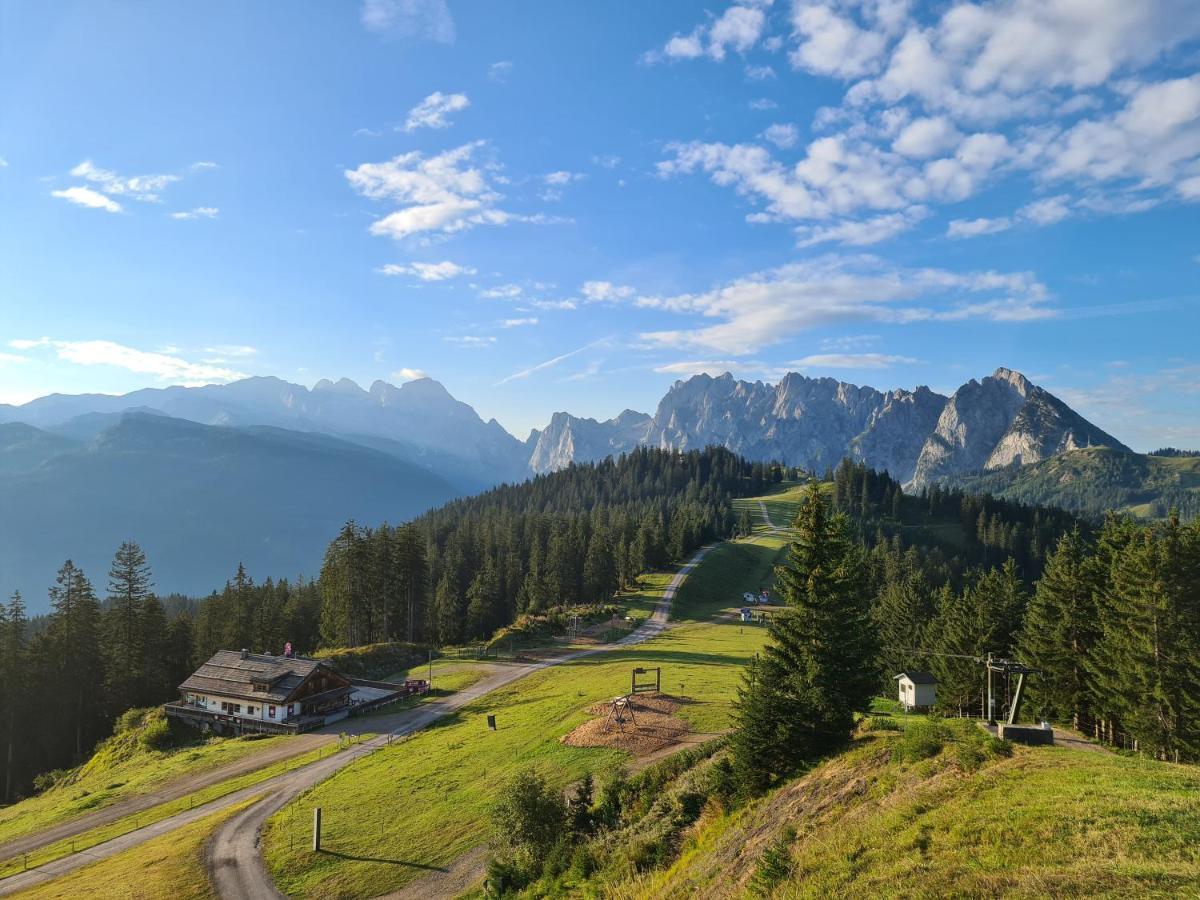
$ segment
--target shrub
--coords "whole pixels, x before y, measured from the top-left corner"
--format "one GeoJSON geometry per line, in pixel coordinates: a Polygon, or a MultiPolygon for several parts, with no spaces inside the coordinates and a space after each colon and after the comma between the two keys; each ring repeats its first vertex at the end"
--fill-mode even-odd
{"type": "Polygon", "coordinates": [[[117,718],[114,729],[114,734],[121,734],[132,730],[140,726],[148,710],[144,708],[131,708],[124,712],[117,718]]]}
{"type": "Polygon", "coordinates": [[[893,755],[895,760],[901,762],[915,762],[935,756],[943,750],[947,736],[946,726],[932,719],[913,718],[909,722],[897,742],[893,755]]]}
{"type": "Polygon", "coordinates": [[[66,781],[73,772],[69,769],[55,769],[40,774],[34,777],[33,783],[35,791],[39,793],[49,790],[58,784],[66,781]]]}
{"type": "Polygon", "coordinates": [[[796,833],[794,828],[787,826],[776,840],[765,849],[759,861],[751,883],[752,887],[756,892],[765,896],[770,894],[775,887],[791,875],[794,867],[791,855],[791,845],[795,841],[796,833]]]}
{"type": "Polygon", "coordinates": [[[170,725],[165,718],[161,717],[152,720],[144,727],[139,737],[139,742],[145,749],[161,752],[170,748],[174,742],[170,725]]]}
{"type": "Polygon", "coordinates": [[[882,715],[873,715],[865,722],[865,731],[900,731],[900,724],[895,719],[890,716],[882,715]]]}

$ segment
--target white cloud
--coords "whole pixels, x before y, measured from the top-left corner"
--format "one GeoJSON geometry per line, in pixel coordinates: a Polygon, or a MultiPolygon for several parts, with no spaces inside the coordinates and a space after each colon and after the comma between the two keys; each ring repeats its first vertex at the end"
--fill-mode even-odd
{"type": "Polygon", "coordinates": [[[686,376],[693,376],[699,374],[707,374],[715,377],[740,368],[740,364],[733,360],[684,360],[655,366],[652,371],[661,374],[670,374],[686,376]]]}
{"type": "Polygon", "coordinates": [[[887,42],[886,36],[871,30],[860,28],[852,19],[840,15],[830,6],[823,3],[811,3],[802,1],[794,4],[792,22],[799,45],[788,55],[793,67],[819,74],[847,78],[859,76],[875,71],[880,67],[887,42]]]}
{"type": "Polygon", "coordinates": [[[579,305],[577,301],[572,299],[562,299],[560,300],[536,300],[530,301],[529,305],[535,309],[553,311],[568,311],[577,309],[579,305]]]}
{"type": "Polygon", "coordinates": [[[445,0],[364,0],[361,10],[361,22],[368,30],[382,35],[422,39],[447,44],[454,43],[456,36],[455,23],[445,0]]]}
{"type": "Polygon", "coordinates": [[[591,302],[617,301],[630,298],[635,294],[635,290],[631,287],[623,285],[617,285],[608,281],[591,280],[584,283],[580,290],[584,297],[591,302]]]}
{"type": "Polygon", "coordinates": [[[167,174],[142,175],[127,177],[119,175],[115,172],[97,167],[89,160],[85,160],[70,170],[72,176],[82,178],[98,185],[100,190],[109,195],[126,196],[145,202],[159,202],[161,198],[160,194],[167,186],[179,180],[179,176],[167,174]]]}
{"type": "Polygon", "coordinates": [[[772,80],[777,77],[774,69],[768,65],[747,65],[744,70],[745,78],[750,81],[757,81],[772,80]]]}
{"type": "Polygon", "coordinates": [[[823,354],[809,355],[787,364],[801,369],[810,368],[841,369],[884,369],[899,364],[918,364],[920,360],[906,356],[876,353],[866,353],[862,354],[823,354]]]}
{"type": "Polygon", "coordinates": [[[497,338],[493,336],[465,335],[459,336],[448,336],[443,339],[447,341],[456,344],[465,348],[480,349],[492,346],[497,342],[497,338]]]}
{"type": "Polygon", "coordinates": [[[469,107],[470,101],[465,93],[445,94],[438,91],[431,94],[409,111],[403,130],[412,132],[421,128],[444,129],[452,124],[447,117],[453,113],[459,112],[469,107]]]}
{"type": "Polygon", "coordinates": [[[487,224],[503,225],[517,217],[495,207],[501,195],[492,189],[483,170],[470,164],[472,154],[482,145],[478,141],[427,158],[415,150],[379,163],[365,163],[345,173],[350,185],[366,198],[397,202],[401,208],[374,222],[370,228],[371,233],[398,239],[428,231],[452,233],[487,224]]]}
{"type": "Polygon", "coordinates": [[[115,367],[139,374],[151,375],[163,381],[190,386],[214,383],[224,383],[246,377],[244,373],[205,362],[192,362],[172,353],[143,351],[106,340],[68,341],[43,339],[36,342],[23,342],[35,346],[50,346],[60,360],[84,366],[98,365],[115,367]]]}
{"type": "Polygon", "coordinates": [[[479,296],[484,299],[513,299],[522,295],[524,289],[519,285],[510,283],[482,290],[479,292],[479,296]]]}
{"type": "Polygon", "coordinates": [[[766,18],[764,11],[760,8],[738,5],[734,5],[725,10],[709,28],[708,55],[715,60],[722,60],[728,50],[743,53],[752,48],[763,34],[766,18]]]}
{"type": "Polygon", "coordinates": [[[771,5],[771,0],[753,1],[732,4],[710,22],[696,27],[689,33],[676,33],[660,49],[643,54],[643,63],[652,64],[661,60],[689,60],[704,57],[717,61],[723,60],[729,51],[743,53],[753,48],[764,34],[766,23],[766,15],[764,8],[771,5]]]}
{"type": "Polygon", "coordinates": [[[465,275],[473,275],[477,271],[473,268],[460,265],[451,261],[444,261],[435,263],[415,262],[406,265],[398,264],[386,264],[375,271],[388,276],[411,276],[427,282],[438,282],[465,275]]]}
{"type": "Polygon", "coordinates": [[[582,174],[564,170],[550,172],[543,176],[544,183],[548,185],[561,186],[569,184],[584,177],[582,174]]]}
{"type": "Polygon", "coordinates": [[[189,167],[189,171],[196,172],[219,168],[219,165],[215,161],[203,160],[191,164],[189,167]]]}
{"type": "Polygon", "coordinates": [[[718,323],[693,328],[645,333],[641,337],[651,345],[702,348],[741,356],[817,327],[858,322],[884,322],[897,324],[982,318],[994,321],[1026,321],[1053,316],[1057,311],[1047,306],[1047,290],[1031,273],[959,272],[937,269],[897,269],[873,257],[844,257],[831,256],[750,275],[706,292],[665,297],[639,297],[636,305],[714,320],[718,323]]]}
{"type": "Polygon", "coordinates": [[[392,373],[390,378],[401,381],[409,381],[421,379],[430,377],[427,373],[421,369],[404,367],[392,373]]]}
{"type": "Polygon", "coordinates": [[[1000,232],[1011,228],[1013,222],[1006,217],[991,218],[982,217],[969,220],[960,219],[952,220],[948,225],[946,235],[951,238],[968,238],[1000,232]]]}
{"type": "Polygon", "coordinates": [[[770,98],[757,98],[748,102],[748,106],[751,110],[760,111],[768,111],[778,108],[778,103],[770,98]]]}
{"type": "Polygon", "coordinates": [[[52,340],[48,337],[43,337],[36,339],[12,339],[7,344],[14,349],[25,350],[49,346],[52,340]]]}
{"type": "Polygon", "coordinates": [[[216,219],[219,214],[219,209],[215,207],[197,207],[190,210],[173,212],[170,214],[171,218],[178,220],[189,220],[201,218],[216,219]]]}
{"type": "Polygon", "coordinates": [[[9,165],[8,161],[4,158],[0,156],[0,168],[7,168],[9,165]]]}
{"type": "Polygon", "coordinates": [[[918,118],[905,126],[892,145],[892,149],[907,157],[925,159],[955,147],[962,137],[952,123],[944,117],[918,118]]]}
{"type": "Polygon", "coordinates": [[[1058,195],[1033,202],[1021,208],[1017,213],[1021,218],[1042,226],[1054,224],[1070,216],[1069,198],[1065,195],[1058,195]]]}
{"type": "Polygon", "coordinates": [[[1128,181],[1140,189],[1174,185],[1186,198],[1189,194],[1188,180],[1197,175],[1197,158],[1200,154],[1200,74],[1189,77],[1137,86],[1123,109],[1111,116],[1081,121],[1046,144],[1038,162],[1044,165],[1043,174],[1048,180],[1081,179],[1095,182],[1128,181]]]}
{"type": "Polygon", "coordinates": [[[0,352],[0,364],[18,364],[28,362],[29,358],[21,355],[4,352],[0,352]]]}
{"type": "Polygon", "coordinates": [[[592,163],[607,169],[614,169],[621,161],[621,157],[616,155],[608,154],[600,154],[591,157],[592,163]]]}
{"type": "Polygon", "coordinates": [[[540,320],[536,317],[525,317],[521,318],[504,319],[501,327],[508,328],[537,325],[540,320]]]}
{"type": "Polygon", "coordinates": [[[493,81],[504,83],[511,73],[514,67],[513,61],[503,60],[491,64],[488,69],[488,78],[493,81]]]}
{"type": "Polygon", "coordinates": [[[118,213],[122,211],[122,205],[103,194],[85,186],[74,186],[64,189],[51,191],[51,196],[64,199],[74,204],[90,208],[102,209],[110,213],[118,213]]]}
{"type": "MultiPolygon", "coordinates": [[[[222,356],[240,358],[247,358],[257,356],[259,351],[256,347],[245,345],[222,344],[205,348],[205,353],[216,354],[222,356]]],[[[177,348],[171,348],[168,352],[177,353],[177,348]]]]}
{"type": "Polygon", "coordinates": [[[928,215],[927,210],[921,206],[915,206],[903,212],[884,214],[869,219],[844,221],[829,226],[801,227],[797,229],[799,247],[806,247],[828,242],[835,242],[855,246],[867,246],[876,244],[909,230],[928,215]]]}
{"type": "Polygon", "coordinates": [[[776,123],[771,125],[762,133],[762,137],[782,149],[788,149],[793,147],[799,142],[799,130],[794,124],[786,124],[776,123]]]}

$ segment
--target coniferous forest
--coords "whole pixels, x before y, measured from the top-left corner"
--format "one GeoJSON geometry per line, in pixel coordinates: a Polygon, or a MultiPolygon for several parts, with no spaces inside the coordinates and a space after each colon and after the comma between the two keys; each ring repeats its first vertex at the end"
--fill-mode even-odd
{"type": "MultiPolygon", "coordinates": [[[[685,453],[643,449],[605,462],[581,465],[452,503],[399,526],[347,524],[328,547],[318,580],[255,579],[238,564],[223,589],[199,600],[155,596],[151,564],[132,541],[118,548],[102,589],[68,560],[49,587],[50,614],[28,621],[21,596],[13,596],[0,614],[0,783],[6,799],[30,792],[39,773],[81,762],[124,709],[167,701],[194,666],[218,649],[241,648],[278,653],[289,640],[300,653],[386,641],[440,645],[483,641],[518,618],[567,605],[602,604],[642,574],[684,558],[706,543],[750,530],[750,516],[733,511],[733,498],[760,494],[786,474],[780,467],[747,462],[719,448],[685,453]],[[41,715],[34,697],[60,697],[55,715],[41,715]]],[[[771,764],[748,779],[761,787],[796,761],[836,741],[865,694],[894,691],[890,676],[906,668],[927,668],[937,675],[939,702],[948,713],[980,714],[984,654],[1014,657],[1042,671],[1029,691],[1034,712],[1162,758],[1200,759],[1200,708],[1194,687],[1200,676],[1200,525],[1177,520],[1148,525],[1113,516],[1099,528],[1059,511],[935,488],[910,497],[887,475],[844,461],[819,495],[825,512],[815,519],[807,503],[798,522],[800,549],[782,583],[785,600],[806,615],[776,624],[776,647],[751,674],[750,685],[780,684],[801,669],[820,681],[834,706],[786,713],[810,721],[805,747],[762,748],[750,735],[746,757],[771,764]],[[804,648],[825,634],[858,648],[849,663],[807,657],[804,648]]],[[[769,724],[779,714],[780,696],[760,697],[749,691],[743,715],[769,724]]]]}

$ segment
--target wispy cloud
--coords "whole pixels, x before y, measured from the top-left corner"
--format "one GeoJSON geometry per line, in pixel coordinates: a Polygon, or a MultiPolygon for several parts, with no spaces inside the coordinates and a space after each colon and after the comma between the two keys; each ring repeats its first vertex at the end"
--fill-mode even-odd
{"type": "Polygon", "coordinates": [[[403,127],[403,131],[412,132],[421,128],[444,129],[451,125],[448,115],[459,112],[469,107],[470,103],[468,96],[464,93],[445,94],[439,91],[431,94],[410,110],[403,127]]]}
{"type": "Polygon", "coordinates": [[[540,320],[536,317],[525,317],[521,318],[512,318],[503,320],[502,327],[508,328],[537,325],[540,320]]]}
{"type": "Polygon", "coordinates": [[[178,220],[192,220],[202,218],[214,219],[218,217],[219,213],[219,209],[215,207],[197,207],[190,210],[173,212],[170,214],[171,218],[178,220]]]}
{"type": "Polygon", "coordinates": [[[425,371],[417,368],[404,367],[392,373],[390,377],[395,380],[404,381],[409,381],[421,379],[429,377],[425,371]]]}
{"type": "Polygon", "coordinates": [[[109,366],[140,374],[153,376],[163,381],[190,386],[214,383],[223,383],[247,377],[244,373],[208,362],[192,362],[174,353],[145,351],[105,340],[72,341],[43,338],[36,340],[9,341],[14,348],[51,348],[59,360],[83,366],[109,366]]]}
{"type": "Polygon", "coordinates": [[[361,20],[364,27],[373,32],[384,36],[419,39],[452,45],[457,37],[455,23],[445,0],[364,0],[361,10],[361,20]]]}
{"type": "Polygon", "coordinates": [[[822,354],[810,355],[791,362],[787,365],[802,369],[811,368],[838,369],[886,369],[898,364],[918,364],[920,360],[907,356],[875,353],[866,353],[862,354],[822,354]]]}
{"type": "Polygon", "coordinates": [[[637,297],[635,305],[699,316],[703,320],[717,319],[719,323],[694,328],[644,333],[642,339],[655,346],[694,347],[743,356],[815,327],[858,322],[886,322],[896,324],[978,318],[992,321],[1023,322],[1055,316],[1046,288],[1030,273],[960,272],[928,268],[911,270],[899,269],[871,256],[844,257],[833,255],[804,263],[792,264],[742,278],[706,292],[665,297],[637,297]]]}
{"type": "Polygon", "coordinates": [[[443,339],[448,342],[453,343],[465,348],[469,348],[480,349],[492,346],[497,343],[497,337],[488,335],[461,335],[457,336],[448,336],[443,339]]]}
{"type": "Polygon", "coordinates": [[[516,380],[525,379],[538,372],[550,369],[590,349],[610,344],[612,340],[611,335],[589,343],[567,352],[524,369],[515,372],[496,382],[494,386],[500,386],[516,380]]]}
{"type": "Polygon", "coordinates": [[[503,60],[491,64],[488,69],[488,78],[493,81],[502,83],[506,81],[513,70],[515,64],[511,61],[503,60]]]}
{"type": "Polygon", "coordinates": [[[51,191],[51,196],[69,201],[74,204],[84,207],[103,210],[110,213],[118,213],[122,211],[122,206],[102,193],[85,186],[74,186],[64,189],[51,191]]]}
{"type": "Polygon", "coordinates": [[[461,276],[475,274],[476,270],[472,267],[460,265],[449,260],[435,263],[415,262],[408,264],[387,264],[381,267],[375,271],[388,276],[410,276],[426,282],[438,282],[461,276]]]}

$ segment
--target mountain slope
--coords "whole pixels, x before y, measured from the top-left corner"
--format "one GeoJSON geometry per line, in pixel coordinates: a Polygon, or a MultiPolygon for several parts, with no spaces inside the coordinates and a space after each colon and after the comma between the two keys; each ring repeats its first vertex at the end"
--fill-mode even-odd
{"type": "Polygon", "coordinates": [[[78,442],[65,437],[47,432],[22,423],[0,423],[0,476],[26,472],[36,468],[55,456],[78,447],[78,442]]]}
{"type": "Polygon", "coordinates": [[[268,426],[330,434],[350,440],[355,436],[396,442],[384,451],[462,481],[462,487],[470,488],[527,477],[528,450],[494,420],[484,422],[469,405],[453,398],[441,384],[426,377],[396,386],[378,380],[366,391],[349,379],[318,381],[311,390],[275,377],[253,377],[227,384],[140,390],[121,396],[97,395],[49,395],[18,407],[0,407],[0,421],[18,421],[44,429],[73,429],[71,437],[97,424],[97,417],[141,409],[209,425],[268,426]]]}
{"type": "Polygon", "coordinates": [[[1110,509],[1143,517],[1162,518],[1174,506],[1188,519],[1200,513],[1200,457],[1165,457],[1137,454],[1110,448],[1090,448],[1069,451],[1027,466],[1014,465],[987,474],[951,477],[945,484],[975,493],[990,493],[996,496],[1033,504],[1052,505],[1091,515],[1100,515],[1110,509]]]}
{"type": "Polygon", "coordinates": [[[1081,447],[1104,446],[1127,451],[1124,445],[1071,410],[1065,403],[1012,370],[1001,368],[985,378],[968,382],[948,398],[925,387],[883,393],[871,387],[789,373],[775,385],[737,380],[729,372],[716,378],[703,373],[672,385],[651,418],[627,411],[614,420],[599,422],[558,413],[537,437],[530,461],[532,471],[542,472],[629,449],[640,442],[664,449],[692,449],[717,444],[753,460],[776,460],[819,472],[848,457],[888,474],[915,490],[946,477],[1030,463],[1081,447]]]}
{"type": "Polygon", "coordinates": [[[1085,447],[1102,446],[1128,451],[1119,441],[1085,420],[1052,394],[1034,385],[1019,373],[1001,367],[980,381],[972,380],[958,389],[945,406],[934,430],[923,445],[910,484],[918,489],[950,475],[1002,468],[1015,463],[1025,465],[1038,462],[1056,454],[1085,447]]]}
{"type": "Polygon", "coordinates": [[[157,571],[157,590],[202,594],[221,586],[241,560],[255,577],[316,575],[328,540],[348,518],[371,522],[405,520],[458,495],[458,489],[428,471],[380,452],[324,435],[299,433],[266,426],[244,429],[202,425],[185,420],[136,413],[125,416],[85,446],[55,455],[33,470],[0,476],[0,592],[22,589],[35,613],[45,608],[45,591],[62,561],[70,556],[102,591],[111,555],[122,540],[137,539],[157,571]]]}

